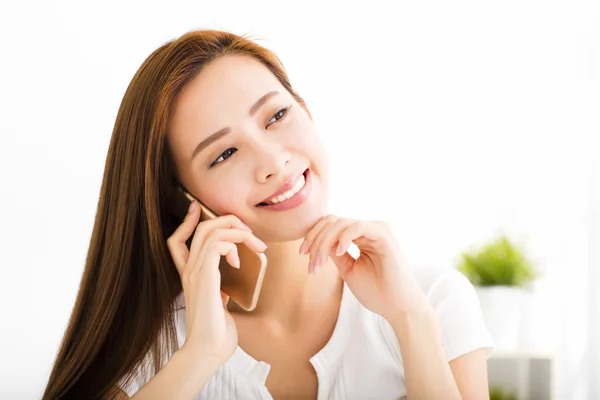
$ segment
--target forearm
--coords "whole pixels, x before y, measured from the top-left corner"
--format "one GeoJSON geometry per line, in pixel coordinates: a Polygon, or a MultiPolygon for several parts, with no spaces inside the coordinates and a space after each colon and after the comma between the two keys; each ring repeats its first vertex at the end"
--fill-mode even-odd
{"type": "Polygon", "coordinates": [[[461,399],[460,393],[444,353],[437,316],[433,308],[427,304],[408,314],[399,315],[397,319],[390,322],[400,346],[401,355],[403,360],[406,381],[407,395],[410,400],[451,399],[461,399]]]}
{"type": "Polygon", "coordinates": [[[193,352],[189,352],[183,347],[175,353],[161,371],[157,374],[131,398],[135,400],[168,399],[178,400],[189,399],[193,399],[216,372],[220,366],[218,362],[199,357],[193,352]]]}

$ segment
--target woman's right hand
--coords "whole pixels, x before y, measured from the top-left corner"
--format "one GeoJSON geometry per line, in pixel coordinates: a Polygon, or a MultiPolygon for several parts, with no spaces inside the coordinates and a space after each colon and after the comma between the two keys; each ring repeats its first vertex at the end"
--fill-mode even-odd
{"type": "Polygon", "coordinates": [[[251,249],[257,252],[263,252],[267,246],[251,233],[251,229],[238,218],[232,215],[222,216],[198,223],[202,211],[194,200],[183,222],[167,240],[167,245],[182,281],[186,310],[186,340],[183,347],[190,349],[199,356],[212,358],[223,364],[234,352],[238,344],[237,331],[232,317],[227,309],[229,297],[220,290],[221,278],[219,268],[221,256],[225,256],[228,262],[234,267],[240,267],[236,243],[244,243],[251,249]],[[189,251],[185,244],[196,227],[189,251]]]}

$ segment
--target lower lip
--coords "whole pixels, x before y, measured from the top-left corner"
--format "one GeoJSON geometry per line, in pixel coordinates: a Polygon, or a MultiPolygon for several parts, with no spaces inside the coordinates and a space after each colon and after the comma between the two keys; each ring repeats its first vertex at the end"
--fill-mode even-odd
{"type": "Polygon", "coordinates": [[[311,185],[311,181],[310,170],[306,170],[305,174],[305,184],[301,190],[295,194],[290,198],[283,201],[279,203],[265,206],[259,206],[259,208],[272,211],[282,211],[291,209],[297,207],[305,202],[308,197],[310,193],[311,185]]]}

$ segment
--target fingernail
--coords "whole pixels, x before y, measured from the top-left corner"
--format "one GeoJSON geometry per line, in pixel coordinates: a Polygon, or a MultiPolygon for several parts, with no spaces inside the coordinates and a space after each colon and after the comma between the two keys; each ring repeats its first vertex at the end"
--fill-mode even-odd
{"type": "Polygon", "coordinates": [[[308,243],[305,239],[300,247],[299,252],[300,255],[305,254],[307,246],[308,246],[308,243]]]}
{"type": "Polygon", "coordinates": [[[322,268],[321,266],[317,266],[315,269],[315,275],[319,273],[320,272],[322,268]]]}
{"type": "Polygon", "coordinates": [[[309,260],[308,271],[311,276],[313,273],[314,259],[310,258],[312,259],[309,260]]]}
{"type": "Polygon", "coordinates": [[[188,209],[188,214],[194,212],[197,206],[196,200],[192,201],[188,209]]]}
{"type": "Polygon", "coordinates": [[[258,239],[261,245],[262,245],[263,251],[267,248],[266,242],[265,244],[262,240],[258,239]]]}
{"type": "Polygon", "coordinates": [[[341,244],[342,243],[338,244],[336,251],[335,255],[340,256],[343,254],[343,249],[341,244]]]}

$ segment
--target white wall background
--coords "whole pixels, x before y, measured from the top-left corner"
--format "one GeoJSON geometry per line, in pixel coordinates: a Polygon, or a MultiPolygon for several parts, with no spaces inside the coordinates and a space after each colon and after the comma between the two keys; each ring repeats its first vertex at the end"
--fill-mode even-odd
{"type": "Polygon", "coordinates": [[[193,28],[217,28],[260,36],[284,61],[294,85],[305,98],[329,149],[332,179],[332,208],[337,214],[390,220],[409,259],[416,265],[454,265],[460,252],[503,231],[524,242],[545,275],[539,283],[532,329],[539,333],[538,348],[556,350],[560,360],[558,398],[581,399],[600,398],[600,353],[597,341],[600,301],[594,291],[600,286],[598,190],[600,147],[599,123],[600,7],[592,1],[554,1],[510,0],[502,2],[396,2],[170,1],[88,2],[63,1],[3,2],[0,8],[0,308],[2,315],[0,358],[0,398],[40,398],[78,289],[97,204],[106,153],[118,107],[128,83],[143,60],[159,45],[193,28]]]}

